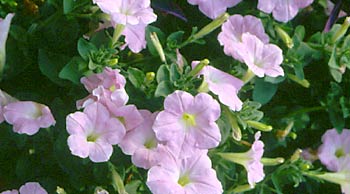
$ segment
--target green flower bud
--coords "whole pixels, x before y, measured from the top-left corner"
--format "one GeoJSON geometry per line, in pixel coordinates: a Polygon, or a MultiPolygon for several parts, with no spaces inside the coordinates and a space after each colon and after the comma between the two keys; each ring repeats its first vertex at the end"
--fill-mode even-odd
{"type": "Polygon", "coordinates": [[[266,132],[270,132],[273,128],[272,126],[268,125],[265,124],[257,121],[248,120],[247,122],[246,120],[247,125],[255,129],[266,132]]]}
{"type": "Polygon", "coordinates": [[[204,27],[197,33],[194,35],[193,36],[192,41],[199,39],[210,33],[215,30],[215,29],[219,27],[228,19],[230,15],[228,13],[224,13],[218,17],[210,23],[204,27]]]}
{"type": "Polygon", "coordinates": [[[336,42],[344,36],[348,29],[350,25],[350,17],[346,17],[346,20],[345,18],[344,22],[338,31],[336,31],[332,37],[331,42],[331,43],[335,43],[336,42]]]}
{"type": "Polygon", "coordinates": [[[163,48],[156,33],[155,32],[151,32],[150,35],[151,40],[157,51],[159,55],[162,62],[166,63],[166,60],[163,48]]]}
{"type": "Polygon", "coordinates": [[[280,37],[287,47],[291,49],[292,47],[293,49],[294,44],[292,39],[288,34],[288,33],[283,30],[283,29],[278,26],[276,26],[275,29],[276,31],[278,36],[280,37]]]}

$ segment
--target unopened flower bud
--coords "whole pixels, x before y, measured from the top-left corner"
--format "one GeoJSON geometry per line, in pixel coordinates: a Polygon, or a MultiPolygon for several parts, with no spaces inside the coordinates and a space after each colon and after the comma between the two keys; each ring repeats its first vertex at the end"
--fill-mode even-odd
{"type": "Polygon", "coordinates": [[[287,47],[291,49],[292,47],[293,49],[294,44],[292,39],[288,34],[288,33],[283,30],[283,29],[278,26],[276,26],[275,29],[279,37],[280,37],[287,47]]]}
{"type": "Polygon", "coordinates": [[[246,185],[240,185],[233,189],[233,193],[241,193],[254,189],[248,184],[244,184],[246,185]]]}
{"type": "Polygon", "coordinates": [[[208,59],[203,59],[205,60],[199,61],[201,62],[197,65],[196,66],[193,70],[192,68],[192,72],[191,70],[188,75],[190,77],[197,76],[198,73],[206,66],[210,63],[208,59]]]}
{"type": "Polygon", "coordinates": [[[340,29],[337,30],[333,36],[331,40],[331,43],[335,43],[336,42],[344,36],[348,29],[350,25],[350,17],[346,17],[343,24],[341,25],[340,29]]]}
{"type": "Polygon", "coordinates": [[[299,160],[301,155],[302,151],[301,149],[297,149],[293,154],[290,159],[291,163],[293,163],[298,160],[299,160]]]}
{"type": "Polygon", "coordinates": [[[261,131],[268,132],[272,130],[273,128],[272,126],[268,125],[265,124],[257,121],[248,120],[247,122],[246,120],[247,125],[253,128],[261,131]]]}
{"type": "Polygon", "coordinates": [[[112,67],[114,67],[118,62],[119,61],[118,58],[113,58],[115,59],[111,59],[108,61],[108,65],[112,67]]]}
{"type": "Polygon", "coordinates": [[[66,194],[65,190],[62,188],[58,186],[56,188],[56,193],[59,194],[66,194]]]}
{"type": "Polygon", "coordinates": [[[297,83],[306,88],[309,88],[310,86],[310,84],[308,80],[304,79],[300,80],[302,79],[300,79],[295,75],[291,74],[287,74],[288,78],[297,83]]]}
{"type": "Polygon", "coordinates": [[[204,27],[197,33],[194,35],[193,36],[192,41],[196,40],[203,37],[208,34],[215,30],[215,29],[219,27],[228,19],[230,15],[227,13],[225,13],[223,14],[204,27]]]}
{"type": "Polygon", "coordinates": [[[262,158],[261,161],[264,165],[265,166],[273,166],[278,165],[284,163],[285,159],[281,157],[276,157],[278,158],[262,158]]]}
{"type": "Polygon", "coordinates": [[[154,82],[155,77],[155,73],[153,72],[147,72],[145,77],[145,81],[146,85],[152,82],[153,80],[154,82]]]}
{"type": "Polygon", "coordinates": [[[150,38],[159,55],[162,62],[166,63],[166,60],[163,48],[156,33],[155,32],[151,32],[153,33],[150,33],[150,38]]]}

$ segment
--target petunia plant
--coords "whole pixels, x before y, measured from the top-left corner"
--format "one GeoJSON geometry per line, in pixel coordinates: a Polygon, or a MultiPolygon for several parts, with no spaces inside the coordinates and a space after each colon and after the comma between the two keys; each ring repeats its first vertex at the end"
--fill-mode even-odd
{"type": "Polygon", "coordinates": [[[70,194],[149,194],[206,194],[257,193],[350,193],[350,116],[349,71],[350,67],[349,2],[338,0],[139,0],[0,0],[0,193],[5,194],[43,194],[47,193],[70,194]]]}

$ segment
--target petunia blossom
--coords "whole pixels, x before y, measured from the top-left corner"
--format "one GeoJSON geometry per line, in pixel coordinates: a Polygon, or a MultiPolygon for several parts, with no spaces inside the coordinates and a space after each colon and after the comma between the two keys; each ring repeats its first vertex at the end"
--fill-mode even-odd
{"type": "Polygon", "coordinates": [[[38,132],[40,128],[47,128],[56,123],[56,122],[49,108],[45,105],[30,101],[16,101],[18,102],[13,102],[6,105],[3,110],[3,114],[5,119],[8,123],[13,125],[13,131],[17,133],[22,134],[33,135],[38,132]]]}
{"type": "Polygon", "coordinates": [[[79,109],[83,108],[92,103],[97,101],[101,103],[107,107],[109,109],[125,106],[127,102],[129,98],[129,97],[124,88],[118,89],[111,91],[108,89],[103,88],[103,86],[98,86],[98,88],[94,89],[91,94],[84,98],[77,101],[76,103],[77,109],[79,109]]]}
{"type": "Polygon", "coordinates": [[[67,141],[72,154],[84,158],[89,157],[91,161],[96,162],[103,162],[108,161],[113,151],[112,145],[118,144],[122,139],[126,132],[125,128],[121,121],[116,118],[112,117],[108,110],[105,106],[98,102],[93,103],[88,105],[84,110],[84,112],[76,112],[68,115],[66,120],[67,130],[70,135],[67,141]]]}
{"type": "Polygon", "coordinates": [[[152,167],[148,172],[147,185],[150,189],[153,194],[200,194],[219,194],[223,193],[222,185],[217,178],[215,170],[212,169],[210,159],[207,155],[207,151],[197,151],[191,156],[187,158],[183,159],[179,159],[173,156],[169,158],[165,164],[165,162],[159,165],[152,167]]]}
{"type": "Polygon", "coordinates": [[[201,12],[205,14],[208,17],[212,19],[214,19],[219,16],[225,12],[227,8],[232,7],[236,5],[242,1],[243,0],[188,0],[188,4],[189,3],[193,5],[198,5],[201,12]]]}
{"type": "Polygon", "coordinates": [[[117,89],[124,88],[126,81],[124,76],[120,74],[120,70],[116,69],[113,69],[109,67],[105,67],[105,68],[102,73],[93,74],[89,76],[81,78],[81,82],[90,93],[99,86],[101,85],[106,89],[110,89],[108,90],[113,91],[117,89]]]}
{"type": "Polygon", "coordinates": [[[245,16],[237,15],[233,15],[222,25],[221,30],[223,30],[219,33],[218,38],[220,45],[224,46],[224,53],[229,56],[231,56],[239,61],[243,62],[243,60],[237,52],[238,51],[237,44],[242,43],[242,35],[245,33],[249,33],[256,36],[258,38],[265,44],[269,42],[269,37],[265,32],[264,27],[260,19],[250,15],[245,16]]]}
{"type": "Polygon", "coordinates": [[[8,13],[4,20],[0,18],[0,77],[4,68],[6,57],[6,42],[8,35],[8,34],[10,27],[11,21],[14,15],[13,13],[8,13]]]}
{"type": "Polygon", "coordinates": [[[47,191],[43,188],[42,187],[39,183],[33,182],[27,182],[26,184],[21,186],[19,190],[20,194],[47,194],[47,191]]]}
{"type": "Polygon", "coordinates": [[[125,105],[127,106],[117,107],[113,107],[110,109],[109,110],[111,114],[111,116],[120,120],[124,126],[127,132],[139,126],[143,121],[144,120],[142,116],[135,105],[125,105]]]}
{"type": "Polygon", "coordinates": [[[271,44],[265,44],[258,38],[256,36],[249,33],[242,34],[242,43],[237,45],[237,52],[243,60],[244,62],[253,73],[259,77],[263,77],[266,75],[272,77],[283,76],[284,72],[281,66],[280,66],[283,61],[283,57],[282,50],[278,46],[271,44]]]}
{"type": "Polygon", "coordinates": [[[318,173],[320,172],[314,173],[310,173],[309,175],[313,176],[311,177],[316,177],[333,183],[338,184],[341,186],[341,190],[343,194],[350,194],[350,156],[347,156],[340,160],[339,167],[337,171],[338,172],[334,172],[318,173]]]}
{"type": "Polygon", "coordinates": [[[112,23],[116,24],[131,25],[136,25],[140,23],[147,24],[151,23],[157,20],[157,16],[153,12],[152,8],[150,6],[150,0],[121,0],[117,1],[113,0],[93,0],[93,2],[97,4],[102,11],[110,15],[112,23]]]}
{"type": "Polygon", "coordinates": [[[102,103],[107,106],[115,106],[117,107],[124,106],[127,102],[129,98],[124,88],[126,83],[124,76],[120,74],[120,70],[116,69],[112,69],[107,66],[102,72],[97,74],[93,74],[89,76],[81,78],[81,83],[83,83],[85,87],[91,94],[87,97],[78,101],[77,102],[77,108],[79,109],[84,107],[96,101],[100,101],[102,103]]]}
{"type": "Polygon", "coordinates": [[[236,163],[243,165],[247,171],[248,177],[248,183],[250,184],[251,188],[254,188],[255,184],[255,183],[259,182],[264,179],[265,175],[263,169],[263,164],[261,163],[261,159],[263,155],[264,151],[264,143],[260,140],[259,139],[262,133],[258,132],[255,135],[255,140],[253,144],[252,145],[250,150],[244,153],[219,153],[220,156],[225,159],[233,162],[236,163]]]}
{"type": "Polygon", "coordinates": [[[313,1],[314,0],[259,0],[258,3],[258,9],[266,13],[272,13],[274,18],[278,21],[283,22],[287,22],[295,17],[300,9],[304,8],[310,5],[313,1]]]}
{"type": "Polygon", "coordinates": [[[338,133],[336,129],[331,129],[326,131],[322,137],[322,145],[319,147],[318,152],[318,156],[322,164],[324,164],[327,168],[328,169],[332,171],[338,171],[341,159],[347,156],[350,156],[350,130],[348,129],[343,129],[341,134],[338,133]]]}
{"type": "Polygon", "coordinates": [[[18,190],[12,189],[14,190],[9,190],[1,192],[0,194],[18,194],[18,190]]]}
{"type": "Polygon", "coordinates": [[[217,124],[214,122],[220,117],[220,107],[219,103],[206,93],[199,93],[194,97],[189,93],[182,91],[176,91],[167,96],[164,102],[164,110],[160,112],[156,118],[153,127],[158,140],[168,142],[177,142],[181,151],[180,152],[182,157],[186,157],[197,149],[207,149],[217,147],[221,139],[221,134],[217,124]]]}
{"type": "Polygon", "coordinates": [[[3,111],[3,107],[12,102],[14,102],[18,100],[16,99],[0,89],[0,122],[1,124],[4,120],[3,111]]]}
{"type": "Polygon", "coordinates": [[[148,24],[149,24],[157,20],[157,16],[153,13],[153,9],[149,6],[151,5],[150,0],[121,0],[117,1],[111,0],[93,0],[93,2],[97,4],[103,12],[107,13],[110,16],[113,27],[116,27],[117,24],[125,26],[121,33],[125,38],[126,46],[128,46],[132,52],[137,53],[146,47],[145,30],[148,24]]]}
{"type": "MultiPolygon", "coordinates": [[[[219,101],[224,104],[228,106],[231,110],[236,111],[242,110],[241,109],[243,104],[242,102],[237,95],[244,83],[239,79],[235,77],[212,66],[205,66],[199,73],[199,75],[203,75],[204,80],[204,84],[208,87],[208,89],[219,97],[219,101]]],[[[193,61],[192,64],[192,69],[200,62],[198,61],[193,61]]]]}
{"type": "Polygon", "coordinates": [[[136,128],[127,132],[127,133],[122,141],[119,145],[122,150],[125,154],[132,155],[132,161],[136,166],[141,167],[145,169],[148,169],[155,165],[159,163],[163,156],[160,152],[162,148],[160,146],[158,141],[152,128],[154,121],[158,113],[152,113],[147,110],[140,110],[143,120],[142,124],[136,128]]]}

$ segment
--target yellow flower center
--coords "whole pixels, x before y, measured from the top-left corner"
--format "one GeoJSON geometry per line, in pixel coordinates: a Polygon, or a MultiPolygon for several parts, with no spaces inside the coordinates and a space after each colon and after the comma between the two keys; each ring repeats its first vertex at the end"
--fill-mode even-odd
{"type": "Polygon", "coordinates": [[[184,122],[186,125],[187,126],[196,126],[196,124],[195,115],[187,113],[184,113],[182,116],[182,118],[184,122]]]}
{"type": "Polygon", "coordinates": [[[345,156],[345,152],[343,148],[340,148],[336,150],[335,155],[338,159],[339,158],[345,156]]]}
{"type": "Polygon", "coordinates": [[[110,86],[109,90],[112,92],[114,92],[116,90],[116,86],[115,85],[111,85],[113,86],[110,86]]]}
{"type": "Polygon", "coordinates": [[[157,141],[154,139],[151,139],[147,140],[144,144],[145,148],[150,149],[155,148],[157,145],[157,141]]]}
{"type": "Polygon", "coordinates": [[[99,135],[97,134],[91,133],[93,134],[91,134],[87,137],[87,141],[90,142],[96,142],[96,141],[99,137],[99,135]]]}
{"type": "Polygon", "coordinates": [[[183,187],[190,183],[191,181],[189,177],[188,173],[184,173],[186,174],[181,175],[178,181],[178,184],[182,186],[183,187]]]}

